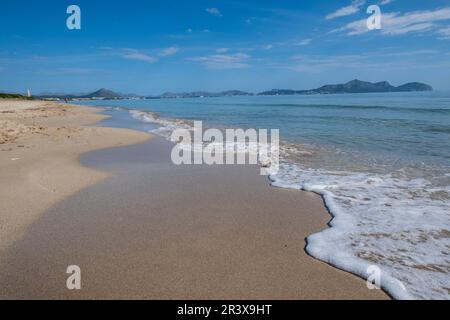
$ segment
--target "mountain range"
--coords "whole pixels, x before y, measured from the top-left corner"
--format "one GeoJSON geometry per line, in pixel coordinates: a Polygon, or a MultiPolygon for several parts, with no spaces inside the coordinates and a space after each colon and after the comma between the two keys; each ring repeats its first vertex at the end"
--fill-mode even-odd
{"type": "Polygon", "coordinates": [[[39,96],[40,98],[47,99],[53,98],[64,99],[118,99],[125,98],[125,96],[119,93],[106,89],[102,88],[102,89],[96,91],[88,94],[82,94],[78,95],[72,94],[58,94],[46,93],[39,96]]]}
{"type": "Polygon", "coordinates": [[[258,95],[283,95],[306,94],[331,94],[354,93],[374,93],[397,92],[429,91],[433,91],[433,88],[426,84],[418,82],[412,82],[397,87],[393,86],[388,82],[386,81],[374,83],[363,81],[355,79],[344,84],[326,85],[316,89],[304,90],[276,89],[259,93],[258,95]]]}
{"type": "Polygon", "coordinates": [[[238,90],[227,90],[229,91],[215,92],[211,92],[201,91],[182,93],[175,93],[167,92],[157,97],[162,98],[195,98],[210,97],[243,96],[250,96],[254,94],[238,90]]]}
{"type": "MultiPolygon", "coordinates": [[[[264,91],[256,95],[288,95],[325,94],[361,93],[407,92],[420,91],[433,91],[432,87],[426,84],[418,82],[412,82],[396,87],[386,81],[374,83],[362,81],[356,79],[343,84],[325,85],[317,89],[303,90],[281,89],[273,89],[269,91],[264,91]]],[[[255,94],[238,90],[231,90],[219,92],[214,92],[200,91],[179,93],[167,92],[157,96],[143,96],[132,94],[122,94],[104,88],[88,94],[54,94],[48,93],[40,95],[39,98],[46,99],[79,99],[84,100],[107,99],[160,99],[183,98],[225,97],[238,96],[251,96],[255,94]]]]}

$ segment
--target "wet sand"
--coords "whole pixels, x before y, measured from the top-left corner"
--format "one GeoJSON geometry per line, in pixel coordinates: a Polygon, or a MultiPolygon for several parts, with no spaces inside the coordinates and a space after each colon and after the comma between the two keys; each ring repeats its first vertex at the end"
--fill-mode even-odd
{"type": "Polygon", "coordinates": [[[9,248],[0,261],[0,298],[59,299],[290,299],[384,299],[388,298],[382,291],[368,290],[363,280],[309,257],[304,251],[305,237],[324,228],[330,218],[320,197],[316,194],[270,187],[265,177],[259,175],[259,168],[246,166],[174,166],[170,161],[171,144],[160,138],[155,138],[143,144],[92,152],[82,157],[82,163],[94,169],[111,172],[112,176],[67,198],[50,209],[30,227],[22,238],[9,248]],[[66,287],[66,270],[69,265],[79,265],[82,273],[82,290],[70,292],[66,287]]]}
{"type": "Polygon", "coordinates": [[[0,99],[0,262],[3,251],[22,236],[25,231],[41,214],[66,197],[107,178],[111,174],[107,172],[94,170],[81,165],[78,157],[84,153],[95,150],[142,142],[150,138],[147,134],[131,130],[96,127],[90,126],[108,117],[96,113],[99,109],[43,101],[13,100],[0,99]]]}

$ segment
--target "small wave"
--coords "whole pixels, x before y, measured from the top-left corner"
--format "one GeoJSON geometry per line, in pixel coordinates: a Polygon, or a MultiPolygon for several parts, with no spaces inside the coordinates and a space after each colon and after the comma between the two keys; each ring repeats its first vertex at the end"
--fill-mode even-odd
{"type": "MultiPolygon", "coordinates": [[[[266,170],[270,170],[270,164],[277,160],[271,158],[274,154],[266,155],[261,155],[258,153],[261,146],[259,143],[251,142],[240,142],[234,141],[232,142],[218,143],[204,142],[200,145],[191,145],[190,143],[186,144],[181,143],[180,147],[190,151],[199,152],[203,151],[203,148],[207,146],[217,152],[221,149],[223,157],[227,151],[236,153],[255,156],[258,162],[258,164],[266,168],[266,170]]],[[[155,113],[146,111],[130,110],[130,113],[134,118],[144,122],[158,124],[158,128],[148,131],[163,137],[172,142],[178,142],[172,140],[171,137],[172,132],[177,129],[186,129],[190,131],[195,131],[195,129],[192,122],[176,119],[162,119],[155,113]]],[[[270,150],[270,145],[266,145],[267,150],[270,150]]],[[[299,154],[305,151],[298,151],[299,154]]],[[[294,152],[293,147],[290,152],[294,152]]]]}
{"type": "MultiPolygon", "coordinates": [[[[419,108],[401,107],[396,107],[376,105],[362,105],[354,104],[356,105],[340,104],[317,104],[309,103],[311,104],[288,103],[282,103],[264,104],[260,103],[260,104],[254,106],[259,107],[263,106],[268,107],[276,107],[299,108],[311,108],[334,109],[338,109],[343,110],[347,109],[354,110],[383,110],[403,112],[431,113],[446,114],[450,114],[450,108],[441,108],[423,107],[419,108]]],[[[233,106],[241,106],[250,107],[254,105],[250,104],[233,104],[233,106]]]]}
{"type": "Polygon", "coordinates": [[[424,130],[425,132],[440,133],[445,133],[450,134],[450,127],[443,126],[441,127],[431,127],[424,130]]]}
{"type": "Polygon", "coordinates": [[[272,184],[278,187],[300,189],[315,192],[322,196],[333,218],[330,224],[331,228],[308,237],[307,252],[317,258],[337,267],[359,275],[364,278],[368,278],[367,269],[371,264],[380,267],[382,272],[381,286],[396,299],[449,299],[450,295],[448,291],[450,267],[448,259],[450,244],[450,224],[449,207],[450,187],[433,187],[431,183],[424,179],[399,179],[390,174],[380,174],[341,172],[332,172],[303,168],[297,164],[283,163],[277,175],[271,176],[272,184]]]}
{"type": "Polygon", "coordinates": [[[149,131],[151,132],[169,139],[172,132],[177,129],[185,129],[192,130],[192,124],[187,121],[176,119],[164,119],[160,117],[155,113],[146,111],[133,110],[129,110],[129,111],[133,118],[144,122],[151,123],[159,125],[159,127],[149,131]]]}

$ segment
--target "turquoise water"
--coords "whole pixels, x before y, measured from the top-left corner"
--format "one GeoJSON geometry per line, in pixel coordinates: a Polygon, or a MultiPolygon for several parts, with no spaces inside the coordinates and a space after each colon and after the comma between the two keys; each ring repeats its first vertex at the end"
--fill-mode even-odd
{"type": "Polygon", "coordinates": [[[314,191],[321,194],[334,217],[331,228],[309,237],[307,251],[312,255],[338,267],[367,277],[367,267],[374,264],[382,270],[382,287],[397,298],[450,298],[450,93],[429,92],[422,93],[355,94],[300,96],[268,96],[189,99],[99,101],[84,103],[110,107],[106,112],[112,115],[117,125],[135,127],[167,136],[172,130],[193,120],[203,120],[208,127],[230,127],[280,129],[282,144],[280,173],[270,177],[274,186],[314,191]]]}
{"type": "Polygon", "coordinates": [[[387,94],[360,94],[303,96],[245,97],[189,99],[139,100],[106,101],[93,102],[98,105],[119,106],[155,112],[163,117],[205,121],[211,125],[226,125],[245,128],[279,128],[281,137],[287,140],[304,142],[348,150],[364,151],[378,155],[382,154],[391,158],[396,158],[446,164],[450,165],[450,150],[448,143],[450,136],[450,93],[391,93],[387,94]]]}

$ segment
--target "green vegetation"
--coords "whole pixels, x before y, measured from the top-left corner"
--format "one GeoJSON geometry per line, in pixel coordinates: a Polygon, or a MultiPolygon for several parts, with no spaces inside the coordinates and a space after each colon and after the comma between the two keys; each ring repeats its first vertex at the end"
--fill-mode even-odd
{"type": "Polygon", "coordinates": [[[24,96],[19,94],[1,93],[0,94],[0,99],[11,99],[28,100],[32,100],[35,98],[24,96]]]}

